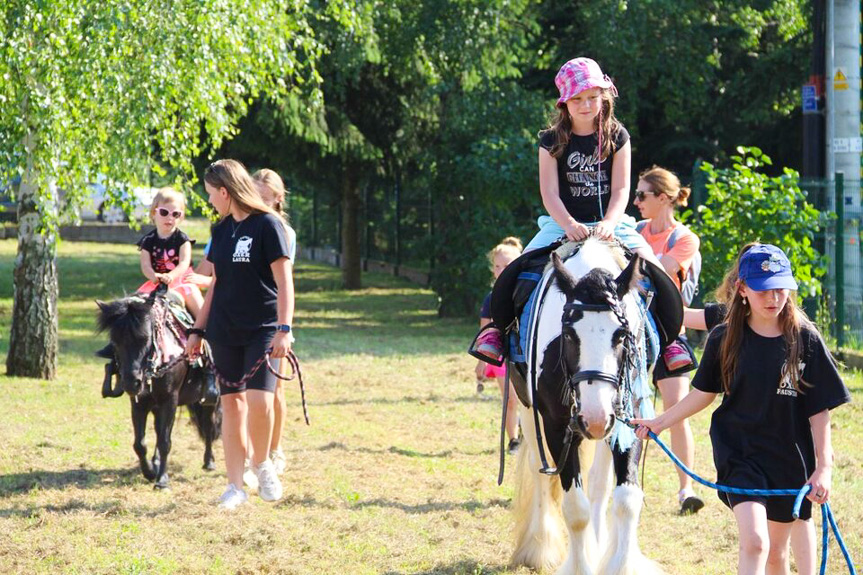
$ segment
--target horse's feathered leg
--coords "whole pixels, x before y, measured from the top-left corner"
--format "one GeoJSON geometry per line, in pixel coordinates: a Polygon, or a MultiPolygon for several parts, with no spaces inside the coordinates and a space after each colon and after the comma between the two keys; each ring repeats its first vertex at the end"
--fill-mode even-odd
{"type": "Polygon", "coordinates": [[[130,398],[134,436],[133,449],[138,457],[140,466],[142,473],[147,480],[151,481],[155,480],[156,476],[155,472],[150,462],[147,458],[147,449],[145,440],[147,419],[149,408],[149,400],[144,399],[137,402],[135,398],[130,398]]]}
{"type": "Polygon", "coordinates": [[[158,469],[156,471],[156,483],[154,487],[158,489],[163,489],[168,487],[168,479],[167,471],[168,458],[172,443],[171,436],[175,419],[177,406],[177,401],[176,394],[173,394],[154,411],[155,427],[157,442],[156,448],[158,453],[159,459],[158,469]]]}
{"type": "Polygon", "coordinates": [[[515,548],[511,561],[513,565],[524,565],[534,569],[550,569],[560,564],[566,552],[566,544],[561,527],[560,503],[562,494],[561,484],[559,478],[539,474],[540,460],[533,416],[528,408],[519,403],[519,412],[524,438],[516,460],[516,492],[513,504],[513,510],[515,521],[515,548]]]}
{"type": "Polygon", "coordinates": [[[617,485],[613,491],[611,521],[608,545],[598,572],[609,575],[648,575],[663,573],[658,565],[646,558],[640,551],[637,536],[637,527],[643,503],[643,493],[637,482],[637,471],[641,450],[641,442],[637,442],[625,452],[613,447],[612,455],[617,485]]]}
{"type": "MultiPolygon", "coordinates": [[[[581,462],[580,457],[583,452],[579,445],[574,445],[570,456],[573,475],[575,480],[564,493],[562,509],[569,537],[569,552],[566,560],[557,570],[557,575],[592,575],[598,554],[597,550],[596,539],[593,532],[589,527],[591,507],[580,480],[581,470],[581,462]]],[[[579,438],[578,443],[583,445],[584,441],[579,438]]]]}
{"type": "Polygon", "coordinates": [[[598,548],[603,551],[606,547],[608,534],[606,520],[606,515],[608,500],[613,484],[612,452],[606,441],[593,442],[595,446],[594,462],[589,471],[587,491],[591,509],[591,519],[598,548]]]}

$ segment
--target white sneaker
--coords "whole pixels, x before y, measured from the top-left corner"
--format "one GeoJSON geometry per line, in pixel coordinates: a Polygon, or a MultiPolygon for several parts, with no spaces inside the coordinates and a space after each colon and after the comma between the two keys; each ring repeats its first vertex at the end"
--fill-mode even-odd
{"type": "Polygon", "coordinates": [[[278,475],[281,476],[286,469],[286,458],[283,451],[280,446],[278,449],[270,451],[270,458],[278,475]]]}
{"type": "Polygon", "coordinates": [[[220,497],[218,506],[223,509],[232,510],[248,501],[248,497],[245,491],[237,488],[234,484],[229,484],[225,492],[220,497]]]}
{"type": "Polygon", "coordinates": [[[281,499],[283,491],[282,486],[272,462],[268,458],[258,466],[253,468],[258,480],[258,494],[264,501],[276,501],[281,499]]]}
{"type": "Polygon", "coordinates": [[[259,485],[257,476],[253,471],[251,467],[251,463],[249,459],[246,459],[244,468],[243,481],[244,483],[249,489],[254,490],[258,489],[259,485]]]}

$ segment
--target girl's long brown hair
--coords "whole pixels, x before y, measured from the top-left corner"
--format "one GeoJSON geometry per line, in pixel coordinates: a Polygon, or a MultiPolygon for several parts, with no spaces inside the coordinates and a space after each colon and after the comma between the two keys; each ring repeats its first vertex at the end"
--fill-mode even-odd
{"type": "MultiPolygon", "coordinates": [[[[594,121],[594,131],[601,131],[602,148],[601,153],[602,162],[615,152],[613,142],[622,126],[614,115],[614,97],[611,89],[602,89],[600,95],[602,101],[601,112],[594,121]]],[[[557,160],[565,151],[570,141],[572,125],[568,110],[564,104],[557,108],[557,117],[553,117],[548,128],[540,133],[542,134],[551,131],[554,135],[554,144],[549,152],[557,160]]]]}
{"type": "MultiPolygon", "coordinates": [[[[778,319],[786,347],[786,357],[784,367],[780,372],[778,386],[788,376],[794,389],[802,393],[802,386],[811,387],[811,385],[802,380],[802,373],[799,366],[803,354],[801,332],[803,326],[811,330],[816,329],[802,310],[798,308],[796,301],[796,292],[792,291],[778,319]]],[[[744,305],[740,291],[740,287],[746,284],[738,278],[733,295],[728,303],[729,308],[726,317],[726,330],[720,349],[721,378],[723,389],[726,394],[731,393],[731,384],[736,373],[747,319],[750,312],[748,305],[744,305]]],[[[744,247],[743,253],[755,244],[750,244],[744,247]]]]}
{"type": "Polygon", "coordinates": [[[227,159],[213,162],[205,171],[204,180],[212,186],[217,188],[224,187],[232,200],[244,211],[251,214],[262,213],[268,213],[277,217],[283,224],[287,225],[282,215],[263,201],[255,186],[254,182],[243,164],[235,160],[227,159]]]}

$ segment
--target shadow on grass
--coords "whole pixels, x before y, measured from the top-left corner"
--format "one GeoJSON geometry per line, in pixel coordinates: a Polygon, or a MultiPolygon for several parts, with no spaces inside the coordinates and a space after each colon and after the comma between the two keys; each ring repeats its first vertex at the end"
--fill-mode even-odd
{"type": "Polygon", "coordinates": [[[394,446],[384,449],[376,449],[364,447],[350,447],[340,442],[332,442],[318,448],[318,451],[328,451],[339,450],[352,453],[363,453],[375,455],[380,455],[391,454],[414,458],[447,458],[456,453],[469,456],[488,455],[495,453],[497,450],[492,448],[475,451],[467,451],[456,449],[450,449],[434,453],[425,453],[411,449],[401,448],[394,446]]]}
{"type": "MultiPolygon", "coordinates": [[[[510,568],[503,565],[487,565],[471,560],[462,560],[449,564],[441,565],[437,565],[427,570],[421,571],[410,571],[415,575],[491,575],[510,572],[510,568]]],[[[385,571],[382,575],[402,575],[408,572],[398,571],[385,571]]]]}
{"type": "Polygon", "coordinates": [[[348,508],[352,509],[379,508],[397,509],[410,515],[437,513],[447,511],[465,511],[469,513],[495,508],[507,509],[510,505],[510,500],[501,498],[495,498],[484,501],[473,500],[459,501],[431,501],[419,504],[410,504],[390,499],[380,498],[365,500],[348,501],[340,500],[341,504],[331,501],[322,501],[310,496],[287,495],[276,506],[281,507],[301,506],[308,508],[320,508],[331,509],[348,508]]]}
{"type": "MultiPolygon", "coordinates": [[[[84,467],[62,471],[33,471],[0,475],[0,499],[11,497],[35,490],[62,490],[72,486],[82,489],[114,488],[125,485],[138,486],[152,488],[153,483],[144,478],[138,465],[126,468],[104,469],[92,469],[84,467]]],[[[185,483],[190,480],[183,476],[184,466],[181,462],[170,462],[169,467],[170,483],[185,483]]]]}

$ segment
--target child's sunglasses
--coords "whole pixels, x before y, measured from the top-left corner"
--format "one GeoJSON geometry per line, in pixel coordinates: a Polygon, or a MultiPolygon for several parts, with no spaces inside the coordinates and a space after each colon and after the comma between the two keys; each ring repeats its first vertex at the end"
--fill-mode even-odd
{"type": "Polygon", "coordinates": [[[636,191],[635,194],[635,198],[639,201],[644,201],[646,197],[648,194],[655,195],[656,195],[656,192],[651,191],[647,192],[643,191],[636,191]]]}
{"type": "Polygon", "coordinates": [[[170,215],[175,219],[179,218],[183,215],[183,211],[171,211],[165,208],[157,208],[158,214],[163,217],[170,215]]]}

